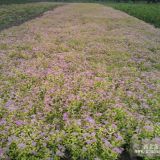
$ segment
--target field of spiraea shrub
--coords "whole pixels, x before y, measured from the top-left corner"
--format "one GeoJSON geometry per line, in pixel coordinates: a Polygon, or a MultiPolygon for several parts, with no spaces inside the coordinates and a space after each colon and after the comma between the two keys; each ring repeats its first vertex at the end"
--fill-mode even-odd
{"type": "MultiPolygon", "coordinates": [[[[118,160],[123,151],[131,153],[132,142],[135,147],[141,143],[143,144],[148,141],[160,146],[160,128],[159,124],[160,108],[160,66],[159,62],[160,56],[160,30],[155,28],[124,13],[98,4],[70,4],[56,8],[54,11],[46,12],[43,16],[30,21],[18,26],[0,32],[0,159],[19,160],[118,160]]],[[[158,155],[150,156],[142,155],[144,160],[159,160],[158,155]]]]}
{"type": "Polygon", "coordinates": [[[119,10],[126,12],[128,14],[138,18],[146,22],[154,25],[155,26],[160,28],[160,3],[151,4],[147,4],[143,2],[144,3],[133,3],[135,4],[129,3],[108,3],[107,5],[119,10]]]}
{"type": "MultiPolygon", "coordinates": [[[[10,2],[11,4],[9,4],[6,2],[8,5],[4,4],[6,3],[2,1],[2,3],[0,0],[0,31],[8,27],[10,27],[14,25],[18,25],[26,21],[34,18],[41,15],[42,14],[46,11],[51,10],[55,8],[61,4],[59,3],[55,3],[43,2],[31,3],[17,4],[12,4],[11,1],[10,2]]],[[[26,1],[21,1],[22,3],[26,1]]],[[[18,2],[20,3],[20,1],[16,1],[18,2]]],[[[14,1],[15,3],[17,2],[15,1],[14,1]]]]}

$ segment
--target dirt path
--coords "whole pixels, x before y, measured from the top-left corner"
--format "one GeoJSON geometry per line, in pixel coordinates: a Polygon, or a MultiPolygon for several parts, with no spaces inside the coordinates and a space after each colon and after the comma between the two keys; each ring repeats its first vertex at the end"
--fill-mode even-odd
{"type": "MultiPolygon", "coordinates": [[[[142,133],[147,129],[142,126],[149,126],[154,130],[146,131],[157,136],[160,134],[155,131],[158,128],[157,123],[160,115],[159,108],[160,101],[159,97],[160,85],[160,66],[159,62],[160,58],[160,30],[146,23],[117,10],[97,4],[70,4],[57,8],[53,11],[46,12],[43,16],[30,21],[18,26],[0,32],[0,91],[1,119],[6,121],[1,133],[0,139],[0,145],[5,147],[10,144],[6,137],[17,136],[17,144],[26,143],[26,141],[36,141],[37,136],[40,140],[40,144],[49,143],[48,141],[57,137],[64,138],[63,144],[70,152],[68,156],[72,155],[77,156],[78,154],[74,152],[74,147],[70,146],[68,141],[62,136],[65,131],[67,139],[71,138],[70,142],[73,142],[68,129],[79,132],[74,123],[78,124],[84,134],[95,131],[100,137],[92,138],[102,140],[107,139],[110,143],[119,134],[123,138],[117,143],[113,143],[111,149],[113,154],[108,155],[107,153],[100,155],[101,159],[111,158],[115,159],[123,146],[134,133],[141,137],[142,133]],[[114,128],[115,133],[112,138],[110,135],[104,137],[107,133],[106,128],[108,127],[114,128]],[[48,133],[52,131],[56,131],[54,137],[48,133]],[[87,124],[90,124],[91,128],[86,128],[87,124]],[[23,132],[23,136],[19,132],[19,128],[23,132]],[[22,123],[26,128],[21,127],[22,123]],[[100,133],[97,129],[105,133],[100,133]],[[31,132],[30,136],[26,133],[31,132]],[[119,147],[119,150],[113,149],[119,147]],[[43,135],[39,134],[43,131],[43,135]],[[48,140],[43,137],[48,137],[48,140]]],[[[83,156],[93,160],[98,154],[94,149],[87,152],[87,147],[83,156]],[[87,154],[93,152],[91,155],[87,154]]],[[[36,149],[29,142],[24,146],[28,148],[28,152],[36,149]]],[[[81,143],[83,145],[97,142],[82,142],[87,140],[85,139],[78,142],[73,145],[77,146],[81,143]]],[[[41,159],[45,159],[50,153],[49,149],[42,155],[41,159]]],[[[102,146],[101,151],[106,152],[102,146]]],[[[57,154],[58,157],[64,154],[57,154]]],[[[80,133],[79,137],[83,136],[80,133]]],[[[55,145],[54,150],[57,150],[55,145]]]]}

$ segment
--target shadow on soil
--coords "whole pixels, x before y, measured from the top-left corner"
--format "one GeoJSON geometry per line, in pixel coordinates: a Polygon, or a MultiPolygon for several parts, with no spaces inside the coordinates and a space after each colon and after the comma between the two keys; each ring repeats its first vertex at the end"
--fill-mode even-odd
{"type": "Polygon", "coordinates": [[[143,160],[143,158],[142,157],[132,156],[126,151],[124,151],[121,155],[119,159],[117,160],[143,160]]]}

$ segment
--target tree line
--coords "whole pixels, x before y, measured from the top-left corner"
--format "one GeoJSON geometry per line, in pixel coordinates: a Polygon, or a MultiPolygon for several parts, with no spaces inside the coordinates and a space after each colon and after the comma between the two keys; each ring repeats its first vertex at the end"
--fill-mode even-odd
{"type": "Polygon", "coordinates": [[[152,3],[156,3],[160,2],[160,0],[145,0],[141,1],[137,0],[115,0],[115,2],[127,2],[125,3],[130,2],[134,2],[132,3],[141,2],[152,3]]]}
{"type": "Polygon", "coordinates": [[[0,5],[5,4],[12,4],[16,3],[15,4],[19,3],[23,3],[38,2],[123,2],[127,3],[130,2],[137,3],[141,2],[150,3],[156,3],[160,2],[160,0],[0,0],[0,5]]]}

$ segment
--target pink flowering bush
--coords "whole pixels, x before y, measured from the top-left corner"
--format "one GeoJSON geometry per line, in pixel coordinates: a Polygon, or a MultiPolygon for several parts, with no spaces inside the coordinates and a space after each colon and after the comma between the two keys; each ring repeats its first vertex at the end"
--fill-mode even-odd
{"type": "Polygon", "coordinates": [[[140,30],[139,21],[122,13],[117,15],[116,11],[111,10],[96,4],[73,4],[58,8],[54,11],[48,12],[40,18],[36,19],[21,26],[0,32],[0,55],[1,59],[0,64],[0,90],[0,159],[4,160],[8,159],[27,160],[58,160],[62,159],[75,160],[115,160],[119,158],[124,151],[129,151],[132,138],[136,137],[140,140],[146,139],[155,139],[159,143],[160,132],[159,121],[160,112],[159,109],[160,100],[159,93],[159,70],[153,66],[158,63],[159,52],[153,53],[147,48],[146,43],[153,47],[158,48],[159,32],[150,27],[140,30]],[[145,40],[145,36],[150,36],[150,39],[145,40]],[[114,22],[115,16],[119,18],[114,22]],[[108,14],[110,18],[106,18],[108,14]]]}

